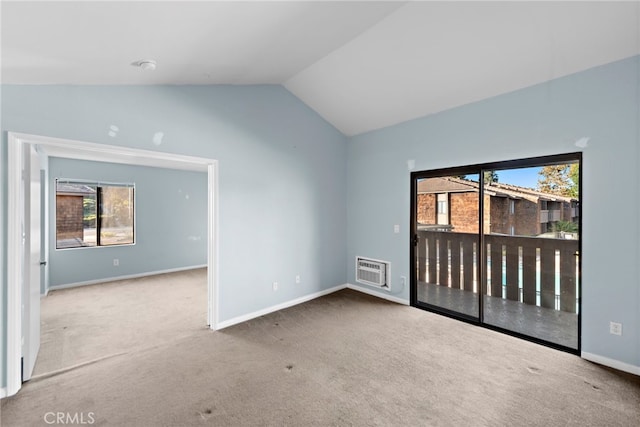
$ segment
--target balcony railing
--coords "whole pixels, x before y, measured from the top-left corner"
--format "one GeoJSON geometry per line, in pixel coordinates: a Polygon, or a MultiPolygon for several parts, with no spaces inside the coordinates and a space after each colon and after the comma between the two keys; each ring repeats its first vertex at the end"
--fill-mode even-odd
{"type": "MultiPolygon", "coordinates": [[[[579,242],[575,240],[528,237],[485,235],[484,239],[486,246],[485,255],[487,283],[485,289],[487,295],[572,313],[576,313],[578,309],[578,282],[579,242]]],[[[478,293],[479,273],[479,236],[475,234],[435,231],[418,231],[417,261],[418,281],[457,288],[478,293]]]]}

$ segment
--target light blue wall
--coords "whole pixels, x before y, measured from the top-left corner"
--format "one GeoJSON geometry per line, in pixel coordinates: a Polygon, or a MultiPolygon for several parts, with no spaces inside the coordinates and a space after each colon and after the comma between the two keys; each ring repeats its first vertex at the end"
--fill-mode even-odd
{"type": "MultiPolygon", "coordinates": [[[[579,151],[583,151],[583,308],[582,325],[583,351],[640,367],[640,289],[638,277],[640,201],[639,181],[640,57],[634,57],[529,88],[376,131],[353,137],[348,144],[348,259],[361,255],[392,261],[392,291],[409,300],[409,289],[399,287],[399,276],[409,276],[410,173],[406,161],[415,159],[415,171],[579,151]],[[624,333],[622,337],[609,334],[609,320],[623,323],[624,333]],[[581,149],[574,144],[582,137],[590,137],[587,148],[581,149]],[[401,225],[401,234],[393,234],[393,224],[401,225]]],[[[348,281],[354,282],[354,266],[349,262],[348,281]]]]}
{"type": "Polygon", "coordinates": [[[206,265],[207,261],[207,173],[192,172],[126,165],[55,158],[50,158],[49,165],[50,246],[49,250],[50,282],[51,287],[117,277],[206,265]],[[55,182],[57,178],[76,179],[135,184],[135,245],[56,250],[55,228],[55,182]],[[119,266],[113,266],[113,258],[119,259],[119,266]]]}
{"type": "MultiPolygon", "coordinates": [[[[281,86],[6,86],[2,87],[2,132],[11,131],[217,159],[219,168],[219,269],[220,321],[226,320],[346,283],[346,138],[281,86]],[[114,137],[108,136],[111,124],[119,129],[114,137]],[[164,134],[161,142],[153,137],[158,131],[164,134]],[[279,281],[279,290],[274,292],[271,285],[275,281],[279,281]],[[295,284],[295,275],[301,275],[301,284],[295,284]]],[[[3,186],[6,179],[6,133],[3,133],[2,154],[3,186]]],[[[6,197],[3,198],[3,214],[6,215],[6,197]]],[[[6,276],[1,290],[6,290],[6,276]]],[[[6,248],[6,237],[1,244],[6,248]]]]}

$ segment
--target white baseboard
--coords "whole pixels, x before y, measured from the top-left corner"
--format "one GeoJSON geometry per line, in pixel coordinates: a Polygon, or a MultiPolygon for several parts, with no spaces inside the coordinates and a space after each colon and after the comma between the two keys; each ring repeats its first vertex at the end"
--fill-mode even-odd
{"type": "Polygon", "coordinates": [[[346,288],[347,285],[340,285],[322,291],[310,294],[276,305],[260,310],[217,323],[217,330],[218,330],[256,318],[273,312],[291,307],[335,292],[346,288]]]}
{"type": "Polygon", "coordinates": [[[640,376],[640,367],[613,359],[586,352],[581,352],[581,357],[586,360],[587,360],[625,372],[640,376]]]}
{"type": "Polygon", "coordinates": [[[409,301],[390,295],[386,295],[351,284],[343,284],[318,292],[307,295],[279,304],[260,310],[217,323],[217,331],[270,313],[297,305],[347,288],[404,305],[409,305],[409,301]]]}
{"type": "Polygon", "coordinates": [[[348,283],[346,287],[353,290],[384,299],[400,304],[405,305],[410,305],[409,301],[395,296],[380,292],[357,285],[352,284],[348,283]]]}
{"type": "Polygon", "coordinates": [[[7,393],[6,388],[2,387],[4,388],[0,388],[0,399],[7,397],[7,393]]]}
{"type": "Polygon", "coordinates": [[[78,287],[111,282],[115,281],[126,280],[150,276],[184,271],[205,268],[207,268],[207,264],[202,265],[191,266],[157,271],[133,274],[100,279],[74,283],[50,286],[47,290],[46,296],[50,291],[78,287]]]}

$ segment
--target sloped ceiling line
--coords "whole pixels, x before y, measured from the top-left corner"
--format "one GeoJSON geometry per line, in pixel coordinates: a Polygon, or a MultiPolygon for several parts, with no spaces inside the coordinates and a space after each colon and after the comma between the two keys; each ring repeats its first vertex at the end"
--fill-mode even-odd
{"type": "Polygon", "coordinates": [[[348,137],[509,92],[636,55],[640,55],[640,1],[613,2],[459,2],[447,1],[383,2],[325,1],[297,2],[235,2],[215,1],[193,2],[31,2],[19,2],[2,2],[1,46],[2,84],[95,84],[99,85],[156,84],[281,84],[348,137]],[[155,59],[159,66],[151,74],[129,65],[139,59],[155,59]]]}

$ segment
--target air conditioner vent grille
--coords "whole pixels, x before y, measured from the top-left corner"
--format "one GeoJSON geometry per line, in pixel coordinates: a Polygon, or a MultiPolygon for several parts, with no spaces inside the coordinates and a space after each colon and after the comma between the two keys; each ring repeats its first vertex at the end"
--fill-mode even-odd
{"type": "Polygon", "coordinates": [[[390,290],[390,285],[389,281],[390,273],[390,262],[368,258],[356,257],[356,282],[365,284],[387,290],[390,290]]]}

